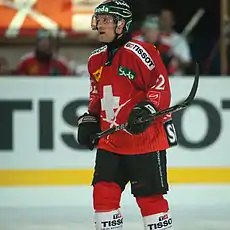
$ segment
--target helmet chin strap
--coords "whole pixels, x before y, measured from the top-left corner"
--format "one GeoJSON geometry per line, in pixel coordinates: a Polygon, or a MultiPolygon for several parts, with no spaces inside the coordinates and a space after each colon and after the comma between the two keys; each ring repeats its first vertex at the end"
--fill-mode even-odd
{"type": "Polygon", "coordinates": [[[116,32],[117,28],[119,25],[118,26],[119,22],[118,20],[116,23],[116,26],[114,30],[115,36],[113,40],[112,39],[111,43],[115,42],[118,38],[119,36],[124,34],[124,32],[123,32],[119,34],[116,32]]]}
{"type": "Polygon", "coordinates": [[[117,41],[119,36],[122,35],[123,37],[123,33],[119,34],[115,32],[115,36],[113,40],[110,42],[105,43],[108,45],[112,45],[113,44],[117,42],[115,41],[117,41]]]}

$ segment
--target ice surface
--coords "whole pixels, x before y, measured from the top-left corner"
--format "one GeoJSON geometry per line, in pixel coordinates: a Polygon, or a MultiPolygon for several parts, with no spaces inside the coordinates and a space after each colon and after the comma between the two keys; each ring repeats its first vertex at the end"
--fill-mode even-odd
{"type": "MultiPolygon", "coordinates": [[[[91,187],[69,187],[67,188],[53,187],[46,188],[10,188],[0,189],[0,230],[94,230],[93,221],[93,217],[91,195],[91,187]]],[[[230,185],[200,185],[173,185],[169,194],[167,197],[170,201],[175,230],[230,230],[230,185]]],[[[134,198],[130,195],[128,187],[126,191],[123,195],[122,202],[122,211],[124,218],[124,230],[143,230],[142,220],[134,198]]]]}

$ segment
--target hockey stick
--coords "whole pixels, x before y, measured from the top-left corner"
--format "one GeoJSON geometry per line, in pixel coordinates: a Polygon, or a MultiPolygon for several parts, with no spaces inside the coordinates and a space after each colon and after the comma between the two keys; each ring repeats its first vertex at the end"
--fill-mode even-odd
{"type": "Polygon", "coordinates": [[[199,22],[201,18],[202,18],[205,13],[204,9],[202,8],[198,9],[197,11],[192,17],[183,30],[181,34],[182,36],[186,38],[192,31],[199,22]]]}
{"type": "MultiPolygon", "coordinates": [[[[196,63],[196,67],[195,76],[192,88],[187,98],[181,103],[175,105],[164,110],[159,111],[153,114],[149,115],[141,120],[140,120],[136,123],[142,123],[148,121],[153,120],[157,117],[165,115],[169,113],[173,113],[181,110],[184,109],[189,106],[195,97],[198,88],[199,80],[199,67],[198,63],[196,63]]],[[[114,133],[120,130],[121,130],[125,129],[128,125],[127,121],[126,123],[113,127],[98,133],[94,136],[93,140],[99,139],[106,136],[114,133]]]]}

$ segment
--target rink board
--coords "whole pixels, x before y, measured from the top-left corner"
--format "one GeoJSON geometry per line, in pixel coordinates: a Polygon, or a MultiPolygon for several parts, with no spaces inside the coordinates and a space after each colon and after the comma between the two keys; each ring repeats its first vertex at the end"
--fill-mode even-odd
{"type": "MultiPolygon", "coordinates": [[[[61,170],[0,170],[0,186],[36,186],[59,185],[65,186],[72,185],[90,185],[92,180],[93,170],[91,169],[65,169],[61,170]]],[[[176,183],[185,184],[189,183],[202,184],[210,184],[214,183],[217,184],[230,183],[230,168],[169,168],[168,175],[169,183],[176,183]]]]}
{"type": "MultiPolygon", "coordinates": [[[[83,185],[90,184],[95,157],[95,151],[91,151],[80,149],[75,140],[75,129],[73,125],[76,114],[80,115],[87,109],[89,89],[89,82],[88,78],[75,79],[71,78],[37,78],[31,79],[23,78],[0,78],[0,110],[4,112],[0,121],[0,186],[24,186],[29,185],[33,186],[54,185],[83,185]]],[[[229,113],[230,109],[230,97],[229,92],[230,78],[215,78],[203,77],[200,81],[198,93],[194,104],[183,113],[175,117],[178,133],[180,137],[178,146],[168,150],[169,182],[174,183],[230,183],[230,139],[229,135],[230,125],[229,113]]],[[[172,93],[172,104],[184,99],[188,94],[192,85],[193,77],[176,77],[171,79],[172,93]]]]}

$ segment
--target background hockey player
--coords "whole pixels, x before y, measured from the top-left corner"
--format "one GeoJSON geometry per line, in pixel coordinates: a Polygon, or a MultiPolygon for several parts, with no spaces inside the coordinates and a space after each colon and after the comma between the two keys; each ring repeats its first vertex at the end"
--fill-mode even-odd
{"type": "Polygon", "coordinates": [[[16,69],[16,74],[26,76],[68,76],[71,74],[71,70],[70,70],[66,59],[59,54],[59,48],[58,39],[53,37],[49,31],[41,29],[43,30],[39,30],[37,34],[35,46],[32,51],[29,52],[22,56],[16,69]]]}
{"type": "Polygon", "coordinates": [[[98,30],[99,40],[105,44],[101,48],[94,50],[89,58],[88,66],[91,84],[90,101],[88,111],[78,119],[78,142],[92,150],[96,146],[92,137],[98,132],[123,123],[128,120],[128,128],[117,132],[99,140],[97,144],[97,151],[95,169],[93,181],[93,202],[95,213],[96,230],[123,229],[123,218],[119,209],[121,194],[129,180],[131,184],[131,190],[142,213],[145,230],[161,229],[173,230],[172,221],[167,200],[163,196],[168,190],[166,167],[166,149],[176,144],[176,133],[170,115],[162,117],[150,122],[136,123],[140,118],[169,107],[171,95],[167,72],[158,52],[152,44],[131,40],[129,29],[132,19],[132,14],[130,8],[123,0],[106,1],[96,7],[92,22],[92,28],[98,30]]]}

